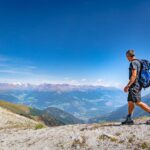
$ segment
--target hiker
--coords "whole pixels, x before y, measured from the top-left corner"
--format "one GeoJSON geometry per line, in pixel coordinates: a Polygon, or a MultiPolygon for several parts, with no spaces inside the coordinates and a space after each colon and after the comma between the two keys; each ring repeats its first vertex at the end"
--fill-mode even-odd
{"type": "MultiPolygon", "coordinates": [[[[130,62],[129,69],[129,81],[127,85],[125,86],[124,91],[124,92],[128,92],[128,114],[125,121],[122,122],[122,124],[134,124],[134,122],[131,117],[134,110],[134,108],[135,104],[140,107],[144,110],[150,114],[150,107],[148,105],[141,101],[141,94],[142,86],[140,82],[139,81],[141,70],[141,64],[140,60],[136,59],[134,50],[129,50],[126,52],[126,56],[129,62],[130,62]]],[[[146,123],[146,124],[150,124],[150,120],[149,119],[146,123]]]]}

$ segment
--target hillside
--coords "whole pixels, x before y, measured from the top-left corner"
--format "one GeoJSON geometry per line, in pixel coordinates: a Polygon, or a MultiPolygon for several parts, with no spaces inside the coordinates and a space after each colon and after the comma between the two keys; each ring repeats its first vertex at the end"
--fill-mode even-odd
{"type": "MultiPolygon", "coordinates": [[[[111,121],[118,121],[123,119],[127,114],[128,108],[127,104],[123,106],[112,112],[105,115],[103,115],[98,117],[92,118],[89,120],[89,122],[93,123],[91,122],[96,122],[111,121]]],[[[140,108],[141,107],[136,106],[133,114],[133,118],[144,116],[150,116],[149,114],[140,108]]],[[[149,105],[150,107],[150,94],[147,95],[143,97],[142,96],[142,101],[149,105]]]]}
{"type": "Polygon", "coordinates": [[[51,107],[49,107],[47,108],[42,111],[43,113],[43,115],[47,115],[52,116],[61,122],[61,123],[66,124],[72,124],[83,123],[85,122],[81,120],[66,112],[57,108],[51,107]]]}
{"type": "MultiPolygon", "coordinates": [[[[141,118],[138,120],[136,120],[136,125],[128,126],[121,126],[116,122],[101,124],[84,124],[68,125],[56,127],[49,127],[37,130],[30,128],[22,129],[22,126],[26,126],[26,118],[21,116],[16,115],[0,108],[1,119],[0,126],[0,145],[2,150],[8,149],[13,149],[18,150],[22,149],[35,150],[105,150],[103,149],[110,150],[131,150],[131,149],[135,150],[139,150],[143,149],[148,150],[150,149],[150,125],[141,124],[148,118],[141,118]],[[15,125],[12,124],[15,123],[15,125]]],[[[33,121],[33,126],[35,125],[33,121]]],[[[31,122],[27,119],[31,123],[31,122]]]]}
{"type": "Polygon", "coordinates": [[[31,119],[29,119],[23,116],[13,113],[10,111],[1,107],[0,108],[0,130],[5,129],[20,128],[33,128],[39,123],[31,119]]]}
{"type": "Polygon", "coordinates": [[[42,122],[49,126],[53,126],[69,124],[82,123],[83,123],[82,121],[76,118],[72,115],[63,111],[58,109],[59,108],[53,108],[51,111],[50,107],[48,113],[47,112],[48,109],[42,110],[34,108],[19,104],[15,104],[1,100],[0,101],[0,107],[2,107],[15,113],[26,117],[34,120],[40,122],[42,122]],[[61,117],[63,114],[63,118],[61,117]]]}

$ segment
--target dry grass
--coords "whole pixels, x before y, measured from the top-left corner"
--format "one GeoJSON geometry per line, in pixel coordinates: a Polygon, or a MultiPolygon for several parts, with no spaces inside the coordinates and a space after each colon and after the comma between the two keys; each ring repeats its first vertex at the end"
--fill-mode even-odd
{"type": "Polygon", "coordinates": [[[12,111],[13,112],[20,114],[22,113],[26,113],[26,114],[30,112],[30,111],[29,107],[25,106],[26,105],[16,104],[11,103],[1,100],[0,101],[0,106],[7,109],[12,111]]]}

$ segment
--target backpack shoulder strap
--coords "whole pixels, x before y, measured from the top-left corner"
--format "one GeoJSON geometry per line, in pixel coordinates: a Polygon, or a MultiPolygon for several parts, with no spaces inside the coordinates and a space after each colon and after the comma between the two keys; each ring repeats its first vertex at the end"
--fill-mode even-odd
{"type": "Polygon", "coordinates": [[[132,61],[136,60],[140,62],[141,64],[141,60],[139,59],[135,59],[132,61]]]}

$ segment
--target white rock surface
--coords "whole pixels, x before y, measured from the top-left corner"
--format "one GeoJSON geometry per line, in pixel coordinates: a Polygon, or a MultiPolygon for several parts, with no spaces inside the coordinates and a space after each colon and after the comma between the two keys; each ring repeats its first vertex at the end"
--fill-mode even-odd
{"type": "MultiPolygon", "coordinates": [[[[150,125],[138,124],[140,120],[140,122],[145,122],[145,119],[141,119],[136,121],[137,125],[125,126],[119,126],[119,123],[95,124],[70,125],[55,127],[45,128],[37,130],[31,129],[22,129],[14,127],[15,128],[9,128],[9,121],[21,124],[26,122],[26,118],[22,118],[22,116],[15,115],[13,114],[14,119],[11,118],[12,113],[5,111],[0,109],[0,150],[78,150],[127,150],[125,149],[132,150],[139,150],[143,149],[150,150],[150,125]],[[24,121],[21,119],[25,119],[24,121]]],[[[34,120],[33,123],[34,125],[34,120]]]]}

